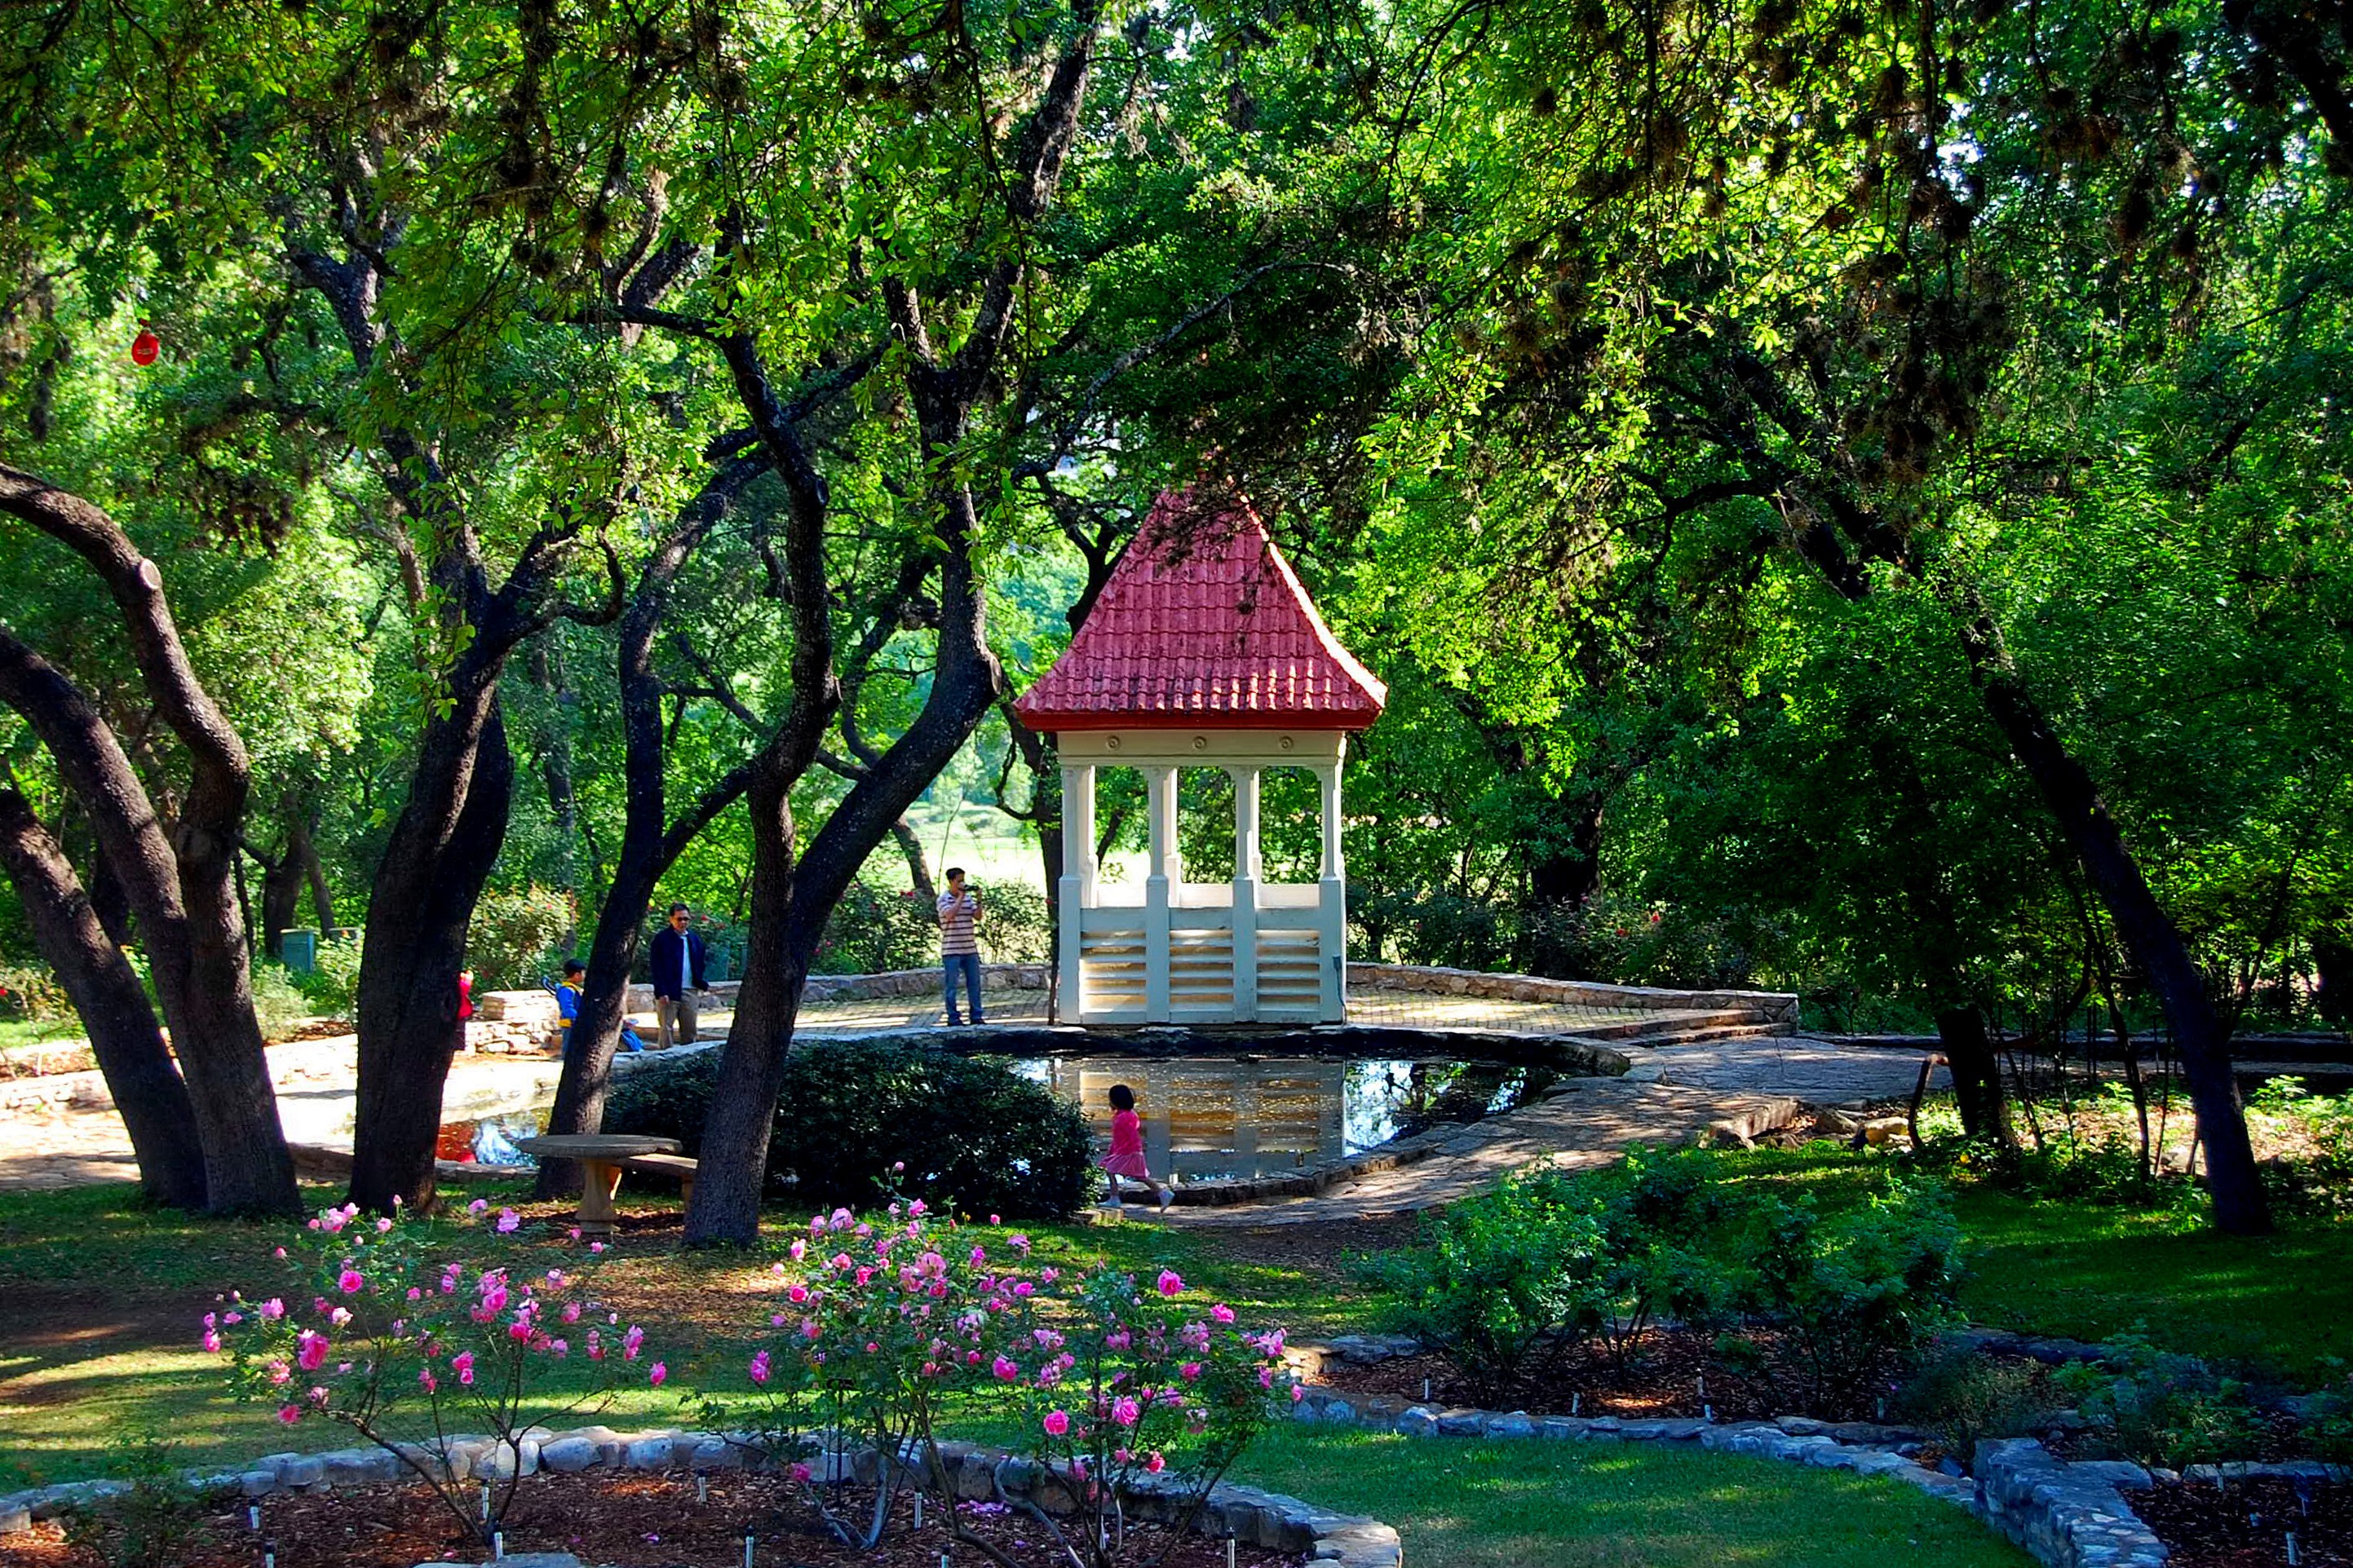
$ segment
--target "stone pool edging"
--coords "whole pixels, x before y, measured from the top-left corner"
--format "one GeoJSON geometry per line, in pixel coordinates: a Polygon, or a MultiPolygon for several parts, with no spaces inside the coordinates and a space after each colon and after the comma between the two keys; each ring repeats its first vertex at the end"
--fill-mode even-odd
{"type": "Polygon", "coordinates": [[[1347,970],[1349,984],[1375,988],[1429,994],[1463,994],[1509,1000],[1646,1009],[1748,1008],[1760,1012],[1767,1022],[1795,1026],[1799,1017],[1799,997],[1794,994],[1738,990],[1683,991],[1430,966],[1351,962],[1347,970]]]}
{"type": "MultiPolygon", "coordinates": [[[[1501,1412],[1375,1398],[1356,1401],[1332,1391],[1303,1388],[1293,1416],[1303,1422],[1352,1426],[1416,1437],[1468,1437],[1658,1443],[1763,1458],[1901,1480],[1970,1512],[2050,1568],[2160,1568],[2168,1551],[2133,1510],[2124,1493],[2149,1488],[2158,1478],[2128,1461],[2063,1461],[2031,1437],[1982,1443],[1977,1476],[1957,1476],[1922,1466],[1896,1450],[1922,1435],[1874,1423],[1835,1423],[1782,1415],[1769,1421],[1715,1423],[1697,1419],[1533,1416],[1525,1411],[1501,1412]]],[[[1320,1374],[1324,1357],[1362,1365],[1419,1352],[1423,1346],[1409,1335],[1341,1335],[1327,1342],[1298,1342],[1286,1347],[1285,1359],[1296,1373],[1320,1374]]]]}
{"type": "MultiPolygon", "coordinates": [[[[563,1431],[531,1428],[514,1445],[485,1435],[453,1436],[436,1445],[400,1444],[403,1454],[459,1481],[592,1470],[691,1473],[762,1468],[764,1461],[739,1436],[670,1427],[628,1433],[594,1425],[563,1431]]],[[[1290,1496],[1222,1482],[1211,1490],[1194,1528],[1218,1540],[1228,1537],[1346,1568],[1404,1568],[1402,1540],[1396,1528],[1370,1517],[1339,1512],[1290,1496]]],[[[309,1454],[274,1453],[238,1469],[189,1471],[185,1482],[206,1497],[254,1498],[388,1483],[415,1479],[400,1457],[373,1445],[309,1454]]],[[[936,1447],[961,1500],[994,1500],[997,1488],[1050,1513],[1068,1513],[1076,1504],[1067,1471],[999,1447],[944,1439],[936,1447]]],[[[125,1481],[102,1479],[64,1483],[0,1496],[0,1538],[132,1489],[125,1481]]],[[[1159,1523],[1170,1521],[1187,1489],[1174,1476],[1134,1477],[1123,1494],[1135,1517],[1159,1523]]],[[[830,1472],[871,1480],[877,1456],[871,1450],[818,1458],[830,1472]]]]}

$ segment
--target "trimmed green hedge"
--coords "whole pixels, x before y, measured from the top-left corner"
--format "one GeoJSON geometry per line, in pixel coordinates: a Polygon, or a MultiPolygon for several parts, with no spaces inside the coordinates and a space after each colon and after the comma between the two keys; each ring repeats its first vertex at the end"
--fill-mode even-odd
{"type": "MultiPolygon", "coordinates": [[[[795,1049],[780,1096],[767,1167],[771,1200],[823,1208],[872,1206],[894,1192],[970,1215],[1033,1219],[1065,1216],[1090,1199],[1096,1181],[1089,1131],[1082,1112],[1000,1063],[892,1042],[828,1040],[795,1049]]],[[[720,1057],[715,1049],[672,1064],[648,1065],[617,1084],[607,1105],[604,1131],[676,1137],[690,1153],[698,1152],[720,1057]]]]}

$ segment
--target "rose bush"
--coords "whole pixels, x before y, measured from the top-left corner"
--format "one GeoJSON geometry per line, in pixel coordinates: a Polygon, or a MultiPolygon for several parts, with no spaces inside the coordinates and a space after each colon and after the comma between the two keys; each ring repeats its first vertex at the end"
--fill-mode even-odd
{"type": "Polygon", "coordinates": [[[931,1497],[958,1540],[994,1556],[955,1512],[955,1485],[934,1442],[944,1416],[960,1407],[993,1415],[1009,1405],[1029,1433],[1033,1454],[1065,1478],[1077,1510],[1063,1521],[998,1488],[998,1503],[1029,1511],[1080,1568],[1122,1562],[1125,1542],[1122,1499],[1145,1482],[1176,1492],[1177,1528],[1187,1527],[1216,1483],[1295,1389],[1282,1376],[1281,1331],[1245,1332],[1230,1307],[1201,1300],[1171,1271],[1143,1286],[1124,1271],[1062,1269],[1035,1262],[1028,1237],[1014,1234],[992,1255],[988,1243],[913,1201],[894,1201],[871,1219],[841,1209],[816,1217],[776,1267],[779,1294],[765,1336],[744,1367],[743,1391],[707,1402],[712,1422],[734,1426],[805,1480],[839,1476],[846,1453],[870,1447],[878,1458],[873,1512],[858,1527],[824,1513],[841,1541],[872,1552],[882,1540],[897,1491],[910,1487],[931,1497]]]}
{"type": "MultiPolygon", "coordinates": [[[[228,1359],[228,1379],[240,1398],[269,1401],[288,1426],[322,1420],[344,1426],[391,1454],[435,1491],[487,1549],[517,1493],[522,1433],[602,1408],[623,1383],[662,1384],[668,1367],[646,1352],[644,1331],[598,1304],[589,1279],[605,1245],[597,1242],[575,1266],[538,1268],[492,1263],[465,1264],[428,1255],[427,1243],[448,1244],[442,1221],[366,1219],[349,1205],[313,1216],[293,1247],[278,1247],[295,1285],[259,1300],[233,1291],[203,1318],[202,1347],[228,1359]],[[487,1431],[501,1446],[476,1510],[448,1460],[448,1438],[455,1430],[487,1431]]],[[[512,1237],[521,1226],[516,1215],[476,1200],[466,1217],[493,1237],[512,1237]]]]}

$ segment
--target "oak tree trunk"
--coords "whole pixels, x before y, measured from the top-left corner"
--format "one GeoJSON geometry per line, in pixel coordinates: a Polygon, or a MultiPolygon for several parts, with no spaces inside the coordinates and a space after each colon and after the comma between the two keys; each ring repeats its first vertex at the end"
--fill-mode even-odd
{"type": "Polygon", "coordinates": [[[396,1199],[422,1211],[436,1194],[435,1152],[447,1072],[462,1042],[457,980],[464,966],[469,922],[506,832],[514,772],[498,697],[499,659],[472,664],[451,685],[449,709],[427,721],[408,799],[393,828],[373,882],[364,940],[358,1004],[358,1082],[351,1200],[367,1211],[389,1213],[396,1199]]]}
{"type": "Polygon", "coordinates": [[[0,859],[26,914],[37,948],[69,994],[90,1041],[101,1074],[129,1134],[147,1198],[166,1206],[201,1211],[208,1199],[205,1163],[188,1089],[172,1059],[150,1003],[128,959],[105,931],[65,855],[16,790],[0,790],[0,859]]]}

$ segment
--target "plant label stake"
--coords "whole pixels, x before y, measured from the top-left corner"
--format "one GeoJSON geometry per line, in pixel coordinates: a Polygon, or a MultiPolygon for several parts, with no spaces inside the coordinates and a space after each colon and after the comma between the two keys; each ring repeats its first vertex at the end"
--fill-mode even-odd
{"type": "Polygon", "coordinates": [[[493,1532],[493,1561],[500,1561],[504,1559],[503,1540],[503,1530],[493,1532]]]}
{"type": "Polygon", "coordinates": [[[707,1503],[708,1498],[708,1477],[699,1474],[696,1478],[697,1499],[699,1504],[707,1503]]]}
{"type": "Polygon", "coordinates": [[[1703,1404],[1703,1421],[1712,1424],[1714,1419],[1712,1408],[1712,1405],[1703,1404]]]}
{"type": "Polygon", "coordinates": [[[263,1555],[263,1568],[275,1568],[275,1558],[274,1550],[265,1549],[263,1555]]]}
{"type": "Polygon", "coordinates": [[[1227,1542],[1227,1552],[1226,1555],[1227,1568],[1236,1568],[1237,1542],[1235,1537],[1229,1535],[1227,1542]]]}
{"type": "Polygon", "coordinates": [[[1425,1377],[1423,1384],[1422,1399],[1426,1403],[1431,1398],[1431,1384],[1430,1379],[1425,1377]]]}
{"type": "Polygon", "coordinates": [[[260,1511],[259,1503],[248,1505],[248,1525],[251,1530],[258,1532],[260,1526],[260,1511]]]}
{"type": "Polygon", "coordinates": [[[2291,1568],[2297,1568],[2301,1561],[2297,1540],[2295,1532],[2287,1532],[2284,1536],[2284,1545],[2285,1560],[2291,1568]]]}
{"type": "Polygon", "coordinates": [[[1704,1373],[1698,1375],[1696,1389],[1697,1394],[1704,1400],[1705,1396],[1705,1381],[1704,1373]]]}
{"type": "Polygon", "coordinates": [[[1576,1416],[1578,1413],[1581,1398],[1581,1393],[1573,1390],[1572,1394],[1572,1416],[1576,1416]]]}
{"type": "Polygon", "coordinates": [[[488,1523],[491,1518],[491,1486],[486,1481],[482,1486],[481,1498],[481,1519],[484,1523],[488,1523]]]}
{"type": "Polygon", "coordinates": [[[744,1560],[745,1568],[754,1568],[754,1536],[748,1532],[744,1539],[744,1560]]]}
{"type": "Polygon", "coordinates": [[[919,1492],[913,1499],[913,1520],[914,1527],[918,1531],[923,1528],[923,1496],[919,1492]]]}

